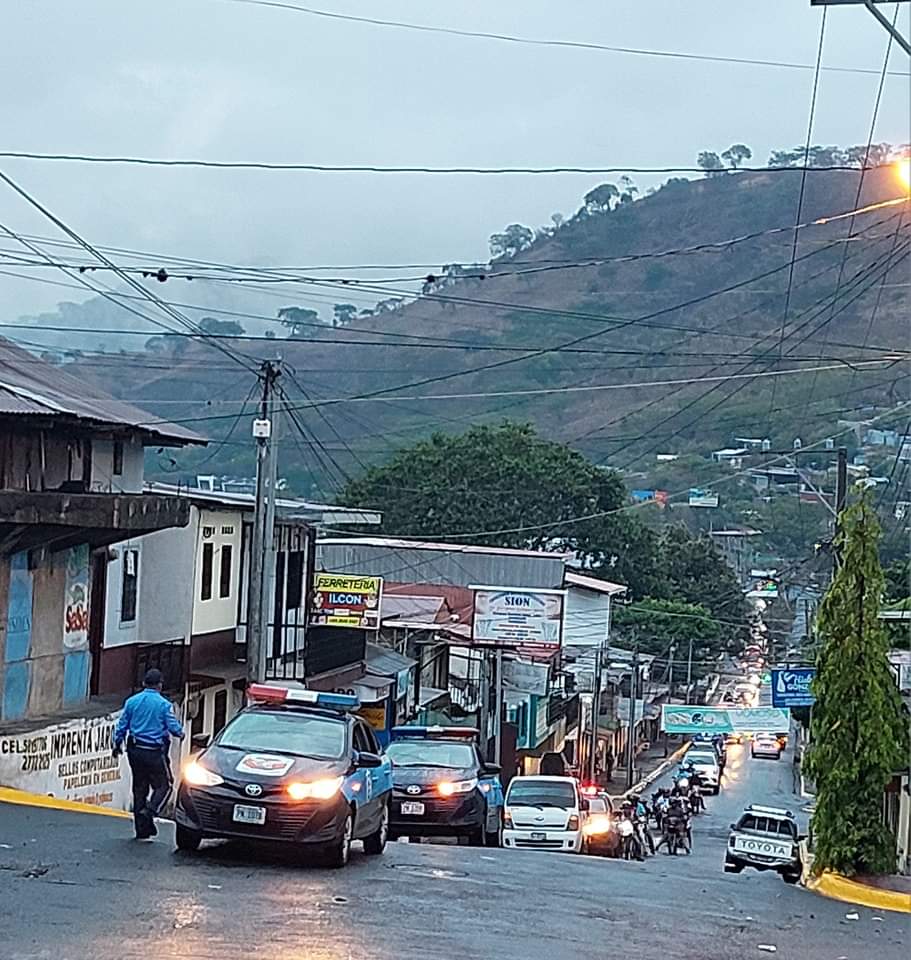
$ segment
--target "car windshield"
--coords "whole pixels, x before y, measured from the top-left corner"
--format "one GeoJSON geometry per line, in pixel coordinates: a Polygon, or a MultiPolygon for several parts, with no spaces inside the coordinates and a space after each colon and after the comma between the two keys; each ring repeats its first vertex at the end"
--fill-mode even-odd
{"type": "Polygon", "coordinates": [[[702,753],[688,753],[685,758],[685,763],[691,763],[695,765],[702,765],[709,764],[713,765],[717,762],[714,754],[702,753]]]}
{"type": "Polygon", "coordinates": [[[468,743],[460,742],[425,740],[404,740],[391,743],[386,751],[394,766],[403,767],[415,767],[428,766],[459,769],[474,767],[476,762],[474,747],[468,743]]]}
{"type": "Polygon", "coordinates": [[[589,798],[589,811],[592,813],[606,813],[610,811],[605,800],[597,797],[589,798]]]}
{"type": "Polygon", "coordinates": [[[340,759],[344,754],[346,743],[346,726],[344,722],[326,717],[289,712],[288,713],[251,711],[239,714],[224,730],[216,741],[218,746],[255,752],[271,752],[304,756],[319,759],[340,759]]]}
{"type": "Polygon", "coordinates": [[[506,800],[507,805],[547,807],[571,808],[576,806],[576,794],[572,783],[562,782],[534,781],[512,781],[506,800]]]}

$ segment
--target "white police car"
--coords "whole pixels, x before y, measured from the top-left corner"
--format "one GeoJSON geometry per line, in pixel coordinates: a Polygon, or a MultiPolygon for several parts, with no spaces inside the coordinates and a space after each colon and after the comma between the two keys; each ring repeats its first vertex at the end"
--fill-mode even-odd
{"type": "Polygon", "coordinates": [[[247,690],[249,705],[230,721],[209,746],[185,765],[178,788],[176,812],[176,843],[180,850],[196,850],[204,838],[237,838],[297,844],[318,849],[334,867],[347,864],[353,839],[362,840],[366,854],[382,854],[388,837],[392,773],[391,763],[381,752],[371,727],[351,712],[359,705],[356,697],[310,691],[295,683],[281,685],[253,684],[247,690]]]}
{"type": "Polygon", "coordinates": [[[800,837],[793,814],[789,810],[753,804],[747,807],[738,821],[732,824],[725,856],[724,872],[739,873],[747,866],[761,871],[773,870],[779,873],[787,883],[794,884],[800,880],[802,867],[799,843],[800,837]]]}

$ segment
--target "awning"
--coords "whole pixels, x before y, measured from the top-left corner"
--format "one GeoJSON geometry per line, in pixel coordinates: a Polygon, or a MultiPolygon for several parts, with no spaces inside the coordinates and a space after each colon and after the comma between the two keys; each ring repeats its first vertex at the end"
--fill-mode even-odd
{"type": "Polygon", "coordinates": [[[366,652],[366,662],[368,671],[378,675],[394,678],[403,670],[407,670],[416,665],[416,661],[388,648],[368,642],[366,652]]]}
{"type": "Polygon", "coordinates": [[[429,706],[437,701],[449,696],[449,691],[446,689],[440,689],[427,686],[421,688],[418,700],[418,707],[424,707],[429,706]]]}

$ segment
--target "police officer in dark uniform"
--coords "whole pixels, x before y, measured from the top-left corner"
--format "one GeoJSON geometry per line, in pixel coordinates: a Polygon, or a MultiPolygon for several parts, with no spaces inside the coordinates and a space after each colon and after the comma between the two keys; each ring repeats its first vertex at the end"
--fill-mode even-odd
{"type": "Polygon", "coordinates": [[[159,670],[152,668],[144,676],[144,689],[126,700],[114,733],[113,756],[121,756],[125,739],[132,776],[133,812],[136,838],[143,840],[151,838],[157,834],[154,818],[160,811],[171,789],[171,780],[168,753],[171,735],[183,740],[185,733],[174,713],[173,706],[162,694],[163,677],[159,670]]]}

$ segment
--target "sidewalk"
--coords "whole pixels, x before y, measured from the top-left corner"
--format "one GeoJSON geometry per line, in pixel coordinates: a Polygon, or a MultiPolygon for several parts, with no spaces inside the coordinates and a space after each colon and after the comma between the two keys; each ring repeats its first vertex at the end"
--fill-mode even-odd
{"type": "Polygon", "coordinates": [[[636,781],[631,791],[627,791],[626,784],[625,769],[621,767],[614,768],[612,780],[606,786],[607,793],[614,799],[620,799],[629,792],[644,790],[653,782],[674,765],[689,744],[687,740],[682,743],[668,743],[668,754],[665,758],[664,745],[660,743],[654,744],[646,751],[637,756],[635,762],[636,781]]]}
{"type": "Polygon", "coordinates": [[[828,898],[863,906],[876,910],[891,911],[911,914],[911,877],[898,875],[880,876],[858,876],[850,879],[827,870],[816,877],[812,872],[813,856],[807,847],[806,841],[801,841],[801,851],[804,867],[802,883],[809,890],[828,898]]]}

